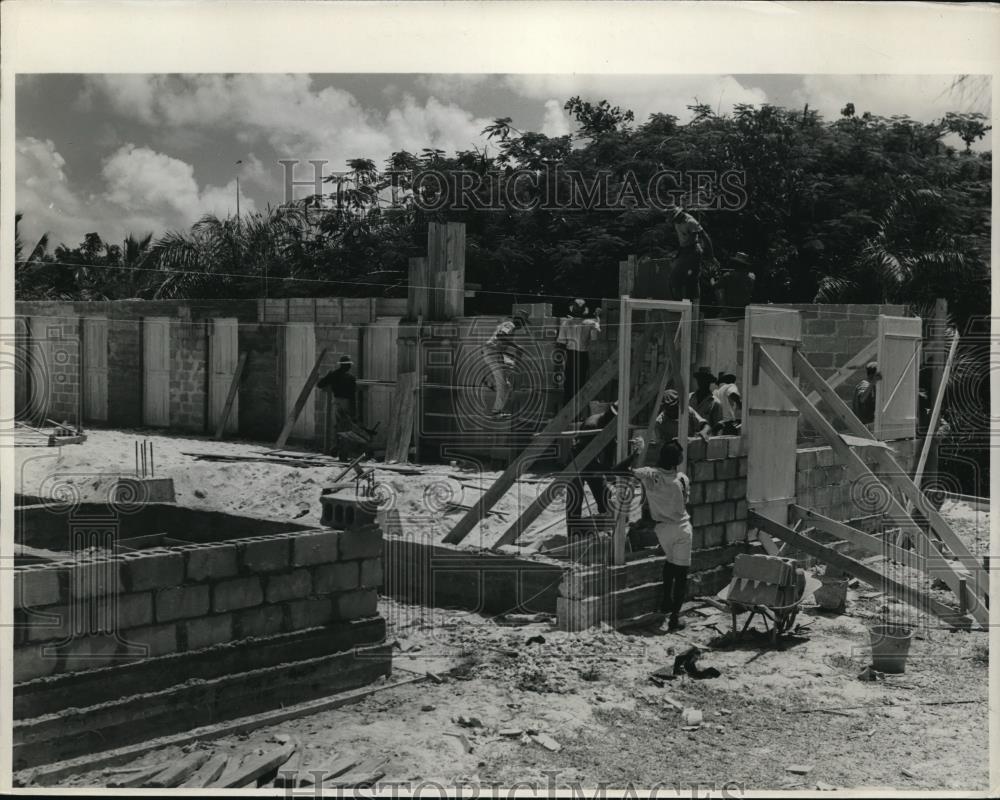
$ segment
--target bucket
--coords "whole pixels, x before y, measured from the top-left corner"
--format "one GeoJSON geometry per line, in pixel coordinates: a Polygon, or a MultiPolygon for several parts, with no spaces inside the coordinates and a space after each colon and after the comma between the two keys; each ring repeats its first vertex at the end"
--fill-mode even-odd
{"type": "Polygon", "coordinates": [[[845,612],[848,583],[847,579],[837,579],[821,576],[820,580],[822,584],[814,593],[814,598],[817,604],[823,609],[840,613],[845,612]]]}
{"type": "Polygon", "coordinates": [[[871,627],[870,632],[872,652],[872,665],[875,670],[887,673],[905,673],[906,662],[912,637],[912,631],[909,627],[898,625],[876,625],[871,627]]]}

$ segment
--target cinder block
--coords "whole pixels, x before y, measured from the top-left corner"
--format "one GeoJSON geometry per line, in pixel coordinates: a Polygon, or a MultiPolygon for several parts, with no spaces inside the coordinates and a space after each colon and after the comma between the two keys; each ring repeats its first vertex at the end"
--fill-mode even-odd
{"type": "Polygon", "coordinates": [[[362,587],[369,588],[381,587],[383,583],[383,567],[381,558],[367,559],[360,562],[360,583],[362,587]]]}
{"type": "Polygon", "coordinates": [[[707,546],[705,541],[707,528],[693,528],[692,547],[692,551],[704,550],[707,546]]]}
{"type": "Polygon", "coordinates": [[[184,581],[184,561],[183,554],[178,552],[145,552],[133,554],[126,554],[122,560],[122,578],[128,591],[138,592],[176,586],[184,581]]]}
{"type": "Polygon", "coordinates": [[[742,436],[733,436],[728,438],[728,450],[727,457],[731,459],[738,458],[744,454],[744,441],[742,436]]]}
{"type": "Polygon", "coordinates": [[[317,566],[313,570],[313,592],[318,595],[329,594],[337,592],[349,591],[358,588],[360,584],[360,562],[355,560],[317,566]]]}
{"type": "Polygon", "coordinates": [[[129,645],[140,645],[147,648],[147,657],[154,657],[178,651],[176,624],[165,624],[132,629],[125,632],[123,637],[129,645]]]}
{"type": "Polygon", "coordinates": [[[707,450],[707,446],[703,439],[696,437],[693,439],[689,439],[687,447],[687,456],[689,463],[701,461],[705,460],[707,450]]]}
{"type": "Polygon", "coordinates": [[[727,480],[737,477],[739,468],[739,460],[736,458],[728,458],[724,460],[716,462],[715,467],[715,476],[717,480],[727,480]]]}
{"type": "Polygon", "coordinates": [[[180,586],[163,589],[156,593],[156,621],[165,622],[178,619],[201,616],[207,614],[209,610],[209,588],[206,584],[197,586],[180,586]]]}
{"type": "Polygon", "coordinates": [[[746,540],[746,523],[742,521],[732,521],[725,524],[725,544],[732,544],[746,540]]]}
{"type": "Polygon", "coordinates": [[[703,504],[692,507],[692,523],[695,528],[712,524],[712,506],[708,504],[703,504]]]}
{"type": "Polygon", "coordinates": [[[705,547],[708,548],[722,546],[725,542],[725,526],[722,524],[713,524],[705,527],[705,547]]]}
{"type": "Polygon", "coordinates": [[[711,437],[707,443],[707,452],[706,459],[710,461],[725,459],[728,454],[728,439],[724,437],[711,437]]]}
{"type": "Polygon", "coordinates": [[[726,485],[725,481],[720,480],[717,480],[704,484],[704,502],[711,504],[722,502],[727,499],[726,490],[726,485]]]}
{"type": "Polygon", "coordinates": [[[320,500],[322,509],[321,518],[321,524],[340,530],[347,530],[372,524],[376,521],[377,509],[369,498],[358,498],[352,495],[339,494],[321,495],[320,500]]]}
{"type": "Polygon", "coordinates": [[[265,599],[268,604],[279,603],[286,600],[308,597],[312,592],[312,577],[308,569],[301,569],[285,574],[273,575],[267,578],[265,594],[265,599]]]}
{"type": "Polygon", "coordinates": [[[735,520],[746,520],[748,507],[747,506],[747,502],[744,498],[743,500],[737,500],[735,504],[735,520]]]}
{"type": "Polygon", "coordinates": [[[280,571],[285,569],[289,566],[290,552],[290,538],[280,534],[279,536],[264,538],[243,542],[238,545],[241,555],[240,559],[244,570],[254,573],[280,571]]]}
{"type": "Polygon", "coordinates": [[[333,604],[329,598],[297,600],[287,605],[291,630],[297,630],[324,625],[330,622],[333,617],[333,604]]]}
{"type": "Polygon", "coordinates": [[[692,483],[689,490],[690,496],[690,505],[698,505],[704,502],[704,493],[705,487],[709,484],[703,483],[692,483]]]}
{"type": "Polygon", "coordinates": [[[69,606],[51,606],[44,609],[18,612],[20,621],[23,642],[34,642],[50,640],[63,640],[69,638],[72,625],[69,606]]]}
{"type": "Polygon", "coordinates": [[[96,559],[79,563],[69,570],[69,596],[71,600],[103,596],[114,592],[123,593],[125,589],[121,576],[121,559],[96,559]]]}
{"type": "Polygon", "coordinates": [[[14,569],[14,608],[35,608],[59,603],[61,598],[60,585],[60,570],[53,568],[26,567],[14,569]]]}
{"type": "MultiPolygon", "coordinates": [[[[121,631],[131,628],[147,625],[153,622],[153,596],[151,592],[133,593],[87,601],[84,605],[94,604],[98,624],[103,628],[110,625],[110,630],[121,631]]],[[[83,613],[88,613],[86,606],[83,613]]]]}
{"type": "Polygon", "coordinates": [[[745,478],[737,478],[726,483],[726,499],[733,500],[745,499],[747,487],[747,483],[745,478]]]}
{"type": "Polygon", "coordinates": [[[343,621],[373,616],[377,613],[377,592],[372,589],[364,589],[342,594],[335,597],[333,602],[334,620],[343,621]]]}
{"type": "Polygon", "coordinates": [[[693,482],[710,481],[714,479],[714,464],[709,461],[700,461],[695,463],[691,476],[693,482]]]}
{"type": "Polygon", "coordinates": [[[194,650],[233,640],[233,622],[232,615],[225,614],[189,620],[185,624],[186,641],[188,650],[194,650]]]}
{"type": "Polygon", "coordinates": [[[263,601],[263,594],[260,577],[246,577],[222,582],[212,587],[212,611],[217,613],[260,605],[263,601]]]}
{"type": "Polygon", "coordinates": [[[713,522],[718,523],[722,523],[729,522],[735,519],[735,503],[729,501],[717,503],[712,506],[713,512],[713,522]]]}
{"type": "Polygon", "coordinates": [[[738,474],[739,477],[746,477],[748,473],[748,457],[743,457],[739,459],[738,474]]]}
{"type": "Polygon", "coordinates": [[[88,670],[106,666],[116,661],[120,642],[113,636],[87,636],[85,637],[75,637],[68,642],[62,651],[64,659],[63,665],[60,671],[67,672],[74,672],[88,670]]]}
{"type": "Polygon", "coordinates": [[[43,653],[43,646],[37,643],[14,649],[13,656],[13,679],[15,684],[28,681],[53,674],[58,664],[58,657],[54,654],[47,655],[43,653]]]}
{"type": "Polygon", "coordinates": [[[376,524],[365,527],[342,532],[339,538],[339,557],[341,561],[357,560],[380,557],[382,552],[382,531],[376,524]]]}
{"type": "Polygon", "coordinates": [[[235,618],[235,624],[234,637],[239,638],[259,637],[271,635],[281,632],[284,627],[284,607],[279,605],[264,605],[238,612],[235,618]]]}
{"type": "Polygon", "coordinates": [[[338,559],[338,541],[342,535],[340,531],[332,530],[306,532],[292,536],[292,566],[307,566],[316,564],[333,562],[338,559]]]}
{"type": "Polygon", "coordinates": [[[186,580],[191,581],[214,580],[235,576],[238,570],[236,545],[229,544],[195,548],[186,553],[186,580]]]}

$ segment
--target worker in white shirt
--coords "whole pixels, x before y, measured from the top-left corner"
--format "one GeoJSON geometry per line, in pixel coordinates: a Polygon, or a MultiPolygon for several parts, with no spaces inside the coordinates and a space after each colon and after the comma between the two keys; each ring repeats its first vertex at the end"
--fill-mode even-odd
{"type": "Polygon", "coordinates": [[[718,386],[715,391],[715,395],[722,409],[722,432],[726,435],[734,435],[739,433],[739,428],[742,416],[742,398],[736,383],[735,374],[723,372],[718,377],[718,386]]]}
{"type": "Polygon", "coordinates": [[[517,364],[517,357],[525,352],[514,339],[518,331],[527,327],[527,321],[522,312],[499,323],[490,338],[482,348],[482,355],[490,373],[495,395],[491,416],[498,417],[509,416],[508,406],[512,393],[513,386],[511,375],[517,364]]]}
{"type": "MultiPolygon", "coordinates": [[[[582,299],[576,299],[570,304],[567,315],[561,322],[556,344],[556,348],[564,364],[562,377],[563,383],[563,406],[568,405],[586,382],[589,374],[589,351],[590,343],[596,340],[600,332],[599,308],[591,318],[586,302],[582,299]]],[[[574,419],[580,415],[578,409],[574,419]]]]}

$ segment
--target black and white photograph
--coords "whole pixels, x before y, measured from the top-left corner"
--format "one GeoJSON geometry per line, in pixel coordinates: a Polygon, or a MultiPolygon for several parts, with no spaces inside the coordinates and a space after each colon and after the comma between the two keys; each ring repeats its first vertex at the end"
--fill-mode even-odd
{"type": "Polygon", "coordinates": [[[917,796],[935,791],[986,797],[1000,788],[990,749],[998,718],[990,696],[991,461],[993,432],[992,111],[1000,53],[1000,10],[981,4],[793,3],[51,3],[3,3],[3,268],[0,274],[0,695],[0,782],[7,792],[275,796],[554,797],[917,796]]]}

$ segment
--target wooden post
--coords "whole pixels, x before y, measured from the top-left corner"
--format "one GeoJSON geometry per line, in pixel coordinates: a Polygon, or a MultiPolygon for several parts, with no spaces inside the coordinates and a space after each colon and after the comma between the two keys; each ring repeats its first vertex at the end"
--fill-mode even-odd
{"type": "Polygon", "coordinates": [[[428,258],[409,258],[407,319],[415,319],[429,315],[430,285],[428,274],[428,258]]]}
{"type": "Polygon", "coordinates": [[[319,378],[319,371],[327,351],[325,347],[317,357],[315,364],[300,392],[292,409],[287,416],[285,424],[274,446],[279,449],[284,447],[298,418],[319,378]]]}
{"type": "Polygon", "coordinates": [[[915,472],[913,482],[919,488],[921,483],[925,467],[934,442],[949,378],[959,343],[959,334],[955,333],[952,339],[951,347],[942,373],[939,378],[932,411],[928,428],[915,472]]]}
{"type": "Polygon", "coordinates": [[[244,352],[240,354],[237,365],[227,392],[227,396],[215,434],[215,439],[219,440],[223,437],[225,429],[231,410],[236,398],[243,371],[247,360],[248,354],[244,352]]]}

